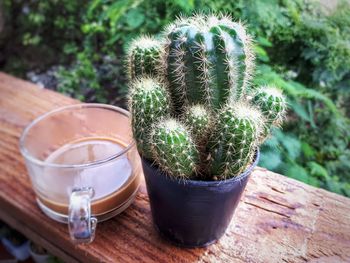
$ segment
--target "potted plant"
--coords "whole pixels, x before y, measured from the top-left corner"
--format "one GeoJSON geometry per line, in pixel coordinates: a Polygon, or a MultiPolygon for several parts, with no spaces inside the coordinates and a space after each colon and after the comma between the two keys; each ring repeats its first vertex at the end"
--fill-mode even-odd
{"type": "Polygon", "coordinates": [[[205,246],[214,242],[222,236],[231,220],[232,216],[251,173],[259,159],[259,146],[269,134],[270,128],[281,124],[286,106],[285,98],[278,89],[270,87],[253,88],[250,84],[254,62],[251,40],[242,24],[234,22],[227,16],[203,15],[196,15],[189,18],[180,18],[165,29],[160,40],[150,37],[142,37],[132,42],[128,54],[128,69],[130,81],[129,106],[132,116],[133,134],[142,159],[145,178],[154,222],[156,227],[162,235],[179,245],[189,247],[205,246]]]}

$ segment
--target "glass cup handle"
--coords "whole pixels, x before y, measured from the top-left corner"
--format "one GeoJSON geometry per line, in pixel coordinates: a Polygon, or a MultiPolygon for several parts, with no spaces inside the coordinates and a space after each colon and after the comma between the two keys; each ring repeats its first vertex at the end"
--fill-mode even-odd
{"type": "Polygon", "coordinates": [[[89,243],[93,241],[95,235],[95,231],[97,223],[97,219],[91,216],[91,199],[94,194],[93,188],[89,187],[85,187],[83,188],[74,188],[70,196],[70,199],[68,215],[68,226],[71,239],[75,243],[89,243]]]}

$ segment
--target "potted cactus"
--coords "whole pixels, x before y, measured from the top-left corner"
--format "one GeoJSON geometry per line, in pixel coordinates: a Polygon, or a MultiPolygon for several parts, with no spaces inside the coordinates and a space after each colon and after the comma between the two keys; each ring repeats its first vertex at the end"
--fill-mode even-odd
{"type": "Polygon", "coordinates": [[[231,220],[234,211],[251,173],[259,158],[259,146],[269,134],[270,128],[280,124],[284,116],[286,105],[284,97],[278,89],[270,87],[253,88],[250,84],[254,62],[251,40],[242,24],[234,22],[227,16],[203,15],[197,15],[187,18],[180,18],[166,28],[160,40],[150,37],[142,37],[134,40],[129,49],[127,62],[130,81],[129,106],[132,116],[132,126],[134,138],[143,161],[143,168],[155,226],[163,236],[179,245],[189,247],[205,246],[214,242],[222,236],[231,220]]]}

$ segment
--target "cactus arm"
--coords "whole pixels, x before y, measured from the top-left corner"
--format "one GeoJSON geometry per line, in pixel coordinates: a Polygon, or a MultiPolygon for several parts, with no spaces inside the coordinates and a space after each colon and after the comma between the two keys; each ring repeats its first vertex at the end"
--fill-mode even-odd
{"type": "Polygon", "coordinates": [[[201,100],[195,103],[200,103],[204,104],[211,105],[211,101],[213,90],[217,89],[216,75],[213,66],[216,60],[213,44],[212,33],[206,34],[197,34],[196,39],[198,46],[197,58],[198,62],[198,73],[200,86],[203,94],[201,100]]]}
{"type": "Polygon", "coordinates": [[[253,97],[253,103],[259,107],[264,116],[266,120],[266,125],[265,130],[263,135],[263,139],[268,135],[272,126],[279,126],[282,122],[284,118],[286,111],[287,106],[285,98],[282,93],[279,89],[272,87],[264,86],[257,89],[253,97]]]}
{"type": "Polygon", "coordinates": [[[226,150],[222,147],[224,147],[224,142],[223,144],[224,137],[217,131],[219,130],[215,130],[215,131],[211,136],[207,145],[210,158],[209,173],[209,175],[213,178],[218,178],[217,175],[219,175],[223,174],[225,170],[225,166],[222,164],[225,164],[225,154],[226,150]],[[216,141],[215,141],[214,137],[216,137],[216,141]]]}
{"type": "Polygon", "coordinates": [[[212,123],[211,117],[209,111],[202,105],[199,104],[188,107],[185,111],[183,117],[183,121],[184,123],[188,128],[192,136],[192,137],[198,148],[202,148],[206,143],[211,129],[212,123]]]}
{"type": "Polygon", "coordinates": [[[223,103],[227,101],[229,94],[230,86],[229,81],[228,70],[229,68],[228,63],[229,59],[226,53],[226,39],[224,34],[222,30],[218,27],[214,27],[209,31],[213,33],[213,39],[216,58],[215,64],[212,65],[215,67],[216,75],[217,87],[212,93],[212,97],[211,99],[213,107],[217,110],[223,103]]]}
{"type": "Polygon", "coordinates": [[[256,148],[259,142],[259,138],[263,124],[263,119],[261,113],[256,109],[243,103],[238,103],[235,105],[226,107],[219,113],[216,125],[216,129],[210,139],[208,145],[211,158],[210,173],[211,175],[220,179],[224,179],[238,175],[239,173],[243,171],[252,159],[256,148]]]}
{"type": "Polygon", "coordinates": [[[143,76],[155,76],[159,72],[161,55],[162,53],[162,47],[161,42],[151,37],[147,36],[142,36],[134,40],[133,40],[127,52],[127,61],[128,74],[129,80],[134,80],[135,78],[139,78],[143,76]]]}
{"type": "Polygon", "coordinates": [[[137,47],[131,53],[131,60],[130,71],[131,79],[134,79],[138,77],[145,76],[153,74],[155,74],[156,70],[156,62],[159,57],[158,51],[153,48],[143,50],[137,47]]]}
{"type": "Polygon", "coordinates": [[[215,35],[217,39],[217,44],[219,49],[217,53],[221,54],[222,59],[221,63],[222,67],[219,72],[223,73],[226,78],[218,77],[221,82],[221,89],[223,94],[221,100],[227,101],[227,96],[230,96],[231,100],[236,101],[240,100],[244,93],[244,78],[246,69],[246,65],[245,60],[246,58],[242,39],[241,39],[237,33],[233,28],[229,28],[225,26],[220,25],[212,28],[211,30],[215,35]],[[229,90],[227,90],[227,86],[229,86],[229,90]]]}
{"type": "Polygon", "coordinates": [[[149,78],[143,78],[133,82],[131,86],[132,88],[129,100],[129,106],[132,116],[131,122],[133,134],[139,151],[144,158],[149,159],[153,159],[149,137],[151,125],[160,118],[169,116],[170,112],[170,100],[167,91],[163,85],[157,81],[149,78]]]}
{"type": "MultiPolygon", "coordinates": [[[[244,73],[242,77],[243,77],[243,82],[241,86],[242,90],[242,94],[246,93],[247,89],[249,88],[250,82],[254,68],[254,62],[255,58],[252,47],[252,40],[250,35],[246,33],[246,30],[244,26],[241,22],[232,22],[231,17],[225,16],[221,18],[219,25],[222,30],[226,31],[233,37],[235,37],[235,41],[238,46],[237,51],[240,51],[243,47],[244,63],[240,59],[238,65],[244,73]]],[[[232,99],[237,99],[236,97],[232,99]]]]}
{"type": "Polygon", "coordinates": [[[168,52],[166,59],[167,61],[167,71],[166,73],[169,84],[169,88],[174,107],[177,112],[181,112],[182,109],[186,101],[185,94],[185,89],[186,85],[185,78],[185,65],[183,61],[185,56],[184,35],[182,31],[177,31],[175,32],[171,32],[168,36],[169,41],[168,52]]]}
{"type": "Polygon", "coordinates": [[[184,125],[174,119],[163,119],[152,128],[151,138],[153,155],[159,167],[171,176],[182,178],[190,178],[196,171],[199,160],[199,154],[194,143],[193,142],[189,132],[184,125]]]}
{"type": "Polygon", "coordinates": [[[182,106],[188,104],[192,105],[205,102],[209,102],[215,111],[220,109],[229,101],[238,101],[244,97],[246,87],[249,82],[249,78],[251,74],[250,70],[252,62],[251,49],[249,45],[249,38],[245,31],[244,27],[238,23],[231,22],[228,18],[224,17],[218,18],[211,16],[207,17],[198,15],[191,19],[181,19],[174,24],[168,29],[167,36],[168,41],[167,68],[167,76],[173,95],[175,101],[183,100],[182,106]]]}
{"type": "Polygon", "coordinates": [[[207,166],[208,164],[206,148],[207,142],[212,130],[212,118],[211,113],[205,106],[200,104],[195,104],[197,105],[188,106],[184,112],[182,119],[183,122],[187,127],[200,154],[200,161],[198,167],[198,176],[203,177],[207,177],[207,166]]]}
{"type": "Polygon", "coordinates": [[[231,39],[230,43],[227,47],[228,59],[228,66],[230,73],[230,86],[235,88],[231,89],[232,93],[230,94],[232,101],[236,101],[240,100],[245,92],[244,88],[244,83],[245,73],[247,69],[246,64],[246,56],[244,48],[244,45],[242,40],[234,29],[231,29],[226,27],[220,26],[224,30],[225,30],[231,39]]]}
{"type": "Polygon", "coordinates": [[[197,29],[191,26],[186,33],[186,44],[185,42],[186,50],[186,54],[184,59],[185,65],[185,76],[186,88],[185,90],[187,99],[189,104],[196,104],[202,101],[205,97],[205,93],[201,86],[201,80],[200,76],[201,72],[201,66],[202,62],[200,56],[200,43],[198,43],[198,39],[200,36],[197,29]]]}
{"type": "Polygon", "coordinates": [[[136,49],[132,51],[131,51],[130,55],[129,74],[129,79],[135,79],[137,75],[142,74],[142,66],[136,66],[138,65],[142,65],[141,62],[141,55],[136,52],[135,53],[136,49]]]}

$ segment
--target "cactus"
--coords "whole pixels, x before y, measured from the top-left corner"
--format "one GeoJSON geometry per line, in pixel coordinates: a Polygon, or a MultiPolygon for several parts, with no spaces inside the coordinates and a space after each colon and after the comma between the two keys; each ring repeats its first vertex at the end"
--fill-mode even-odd
{"type": "Polygon", "coordinates": [[[138,78],[132,82],[130,94],[130,108],[132,115],[132,127],[139,151],[144,158],[151,160],[170,176],[181,178],[221,180],[237,176],[251,163],[257,148],[268,134],[272,125],[280,125],[285,111],[285,99],[278,90],[267,87],[258,88],[249,102],[249,87],[254,61],[250,37],[241,23],[233,22],[228,16],[196,15],[189,18],[179,18],[165,30],[159,42],[149,37],[134,41],[128,53],[129,74],[131,79],[138,78]],[[158,80],[152,80],[155,76],[158,80]]]}
{"type": "Polygon", "coordinates": [[[164,85],[158,81],[150,78],[143,78],[134,81],[131,85],[131,89],[129,99],[129,106],[132,116],[132,126],[133,134],[137,144],[138,149],[142,156],[148,159],[152,159],[152,153],[151,153],[149,137],[150,129],[154,122],[159,119],[165,117],[170,116],[170,99],[167,91],[164,85]]]}
{"type": "Polygon", "coordinates": [[[159,61],[162,51],[162,47],[161,42],[151,37],[147,36],[142,36],[132,41],[127,53],[127,59],[128,75],[130,80],[137,78],[151,76],[157,76],[159,69],[159,61]]]}
{"type": "Polygon", "coordinates": [[[204,106],[198,104],[187,108],[184,112],[183,119],[184,122],[189,129],[195,142],[198,146],[205,144],[206,141],[211,128],[211,120],[209,112],[205,108],[204,106]]]}
{"type": "Polygon", "coordinates": [[[253,103],[259,107],[264,116],[266,120],[266,125],[261,139],[264,140],[268,135],[272,126],[279,126],[282,122],[284,118],[286,110],[286,102],[281,90],[273,87],[263,86],[256,90],[253,99],[253,103]]]}
{"type": "Polygon", "coordinates": [[[160,167],[170,175],[185,178],[190,178],[195,173],[199,158],[199,154],[189,132],[183,124],[176,120],[171,118],[162,120],[153,127],[150,138],[151,138],[152,148],[154,158],[160,167]]]}
{"type": "Polygon", "coordinates": [[[253,98],[253,102],[259,107],[266,119],[268,126],[273,125],[277,126],[281,124],[283,120],[285,114],[286,108],[286,102],[281,90],[274,87],[263,86],[256,90],[253,98]]]}
{"type": "Polygon", "coordinates": [[[264,124],[261,112],[253,107],[248,105],[245,103],[238,103],[233,106],[229,105],[219,112],[216,125],[216,128],[211,137],[208,144],[210,156],[210,175],[218,179],[224,179],[240,173],[244,170],[251,161],[256,150],[259,141],[259,137],[264,124]]]}
{"type": "Polygon", "coordinates": [[[211,16],[198,15],[191,18],[185,19],[179,19],[165,31],[166,38],[164,52],[163,64],[169,83],[172,99],[177,107],[182,107],[187,104],[209,103],[213,109],[220,109],[228,100],[237,101],[244,97],[246,86],[248,85],[251,74],[253,62],[253,57],[251,49],[251,41],[242,24],[233,22],[227,17],[223,16],[219,17],[211,16]]]}

